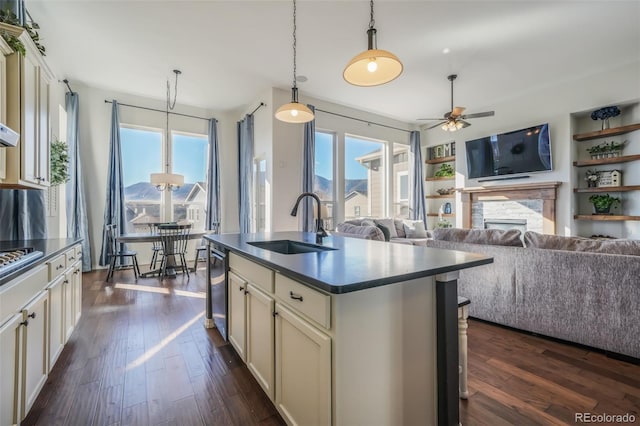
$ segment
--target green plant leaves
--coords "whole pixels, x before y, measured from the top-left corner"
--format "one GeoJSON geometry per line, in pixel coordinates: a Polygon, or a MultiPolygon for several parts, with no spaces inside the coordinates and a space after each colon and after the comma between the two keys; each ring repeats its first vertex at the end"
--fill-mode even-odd
{"type": "Polygon", "coordinates": [[[51,181],[51,185],[59,185],[65,183],[69,180],[68,171],[68,166],[69,162],[68,157],[68,145],[63,141],[56,140],[51,143],[50,151],[51,181]]]}

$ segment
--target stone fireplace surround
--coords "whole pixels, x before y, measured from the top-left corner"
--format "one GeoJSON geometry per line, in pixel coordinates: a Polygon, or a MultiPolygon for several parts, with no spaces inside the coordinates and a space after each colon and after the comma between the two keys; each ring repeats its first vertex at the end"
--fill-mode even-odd
{"type": "MultiPolygon", "coordinates": [[[[557,189],[562,182],[539,182],[528,184],[465,188],[461,190],[462,206],[462,228],[483,228],[482,217],[482,210],[491,210],[494,203],[501,203],[500,208],[504,213],[503,219],[527,219],[527,230],[548,234],[556,234],[556,223],[555,204],[557,196],[557,189]],[[475,208],[475,221],[474,218],[474,206],[475,208]]],[[[490,219],[497,219],[495,213],[490,215],[490,219]]]]}

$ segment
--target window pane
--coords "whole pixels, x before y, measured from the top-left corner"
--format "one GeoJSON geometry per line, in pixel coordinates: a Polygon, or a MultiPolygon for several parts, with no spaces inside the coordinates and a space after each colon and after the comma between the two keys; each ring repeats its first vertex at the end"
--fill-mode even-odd
{"type": "Polygon", "coordinates": [[[393,201],[393,209],[392,213],[394,217],[401,218],[409,218],[409,208],[408,204],[409,196],[409,183],[408,170],[409,166],[408,159],[409,145],[395,144],[393,146],[394,153],[393,170],[393,186],[394,190],[393,201]]]}
{"type": "Polygon", "coordinates": [[[334,151],[334,135],[329,133],[315,132],[315,173],[313,190],[319,197],[326,209],[323,213],[324,228],[328,230],[334,230],[333,210],[334,202],[333,183],[334,169],[333,165],[334,151]]]}
{"type": "Polygon", "coordinates": [[[161,203],[162,193],[149,183],[150,174],[162,171],[162,132],[156,131],[121,127],[121,141],[124,195],[127,225],[123,232],[132,232],[148,230],[146,223],[153,222],[161,222],[161,203]]]}
{"type": "Polygon", "coordinates": [[[183,175],[185,180],[184,186],[171,193],[173,221],[189,221],[193,226],[193,230],[203,230],[206,217],[207,182],[206,178],[208,155],[208,137],[203,135],[188,135],[177,133],[172,133],[172,172],[183,175]]]}
{"type": "Polygon", "coordinates": [[[363,217],[384,217],[386,214],[384,202],[385,179],[384,160],[384,143],[372,141],[345,136],[345,184],[344,188],[345,200],[345,220],[353,219],[358,216],[363,217]]]}

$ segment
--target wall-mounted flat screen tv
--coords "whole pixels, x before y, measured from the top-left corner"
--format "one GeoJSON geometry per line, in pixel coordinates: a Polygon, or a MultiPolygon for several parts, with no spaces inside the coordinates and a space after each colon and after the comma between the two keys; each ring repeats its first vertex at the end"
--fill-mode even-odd
{"type": "Polygon", "coordinates": [[[473,140],[466,141],[466,150],[468,178],[478,178],[548,171],[552,170],[551,150],[548,123],[506,133],[499,134],[473,140]]]}

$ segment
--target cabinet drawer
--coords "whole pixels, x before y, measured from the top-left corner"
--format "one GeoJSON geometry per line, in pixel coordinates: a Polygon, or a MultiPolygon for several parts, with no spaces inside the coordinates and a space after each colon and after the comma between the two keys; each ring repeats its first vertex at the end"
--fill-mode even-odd
{"type": "Polygon", "coordinates": [[[229,256],[229,267],[237,274],[265,291],[269,293],[273,293],[273,286],[274,288],[273,280],[274,272],[267,268],[257,264],[240,256],[230,253],[229,256]]]}
{"type": "Polygon", "coordinates": [[[319,292],[311,288],[280,274],[276,273],[275,286],[275,292],[278,297],[289,306],[297,310],[327,329],[330,329],[330,307],[331,303],[330,296],[319,292]]]}
{"type": "Polygon", "coordinates": [[[66,265],[70,266],[75,262],[80,259],[80,256],[77,254],[75,246],[65,252],[66,260],[66,265]]]}
{"type": "Polygon", "coordinates": [[[32,298],[46,287],[48,282],[47,277],[47,267],[44,265],[39,265],[4,285],[0,289],[0,326],[5,318],[21,310],[32,298]]]}
{"type": "Polygon", "coordinates": [[[80,260],[82,257],[82,246],[80,245],[76,245],[74,248],[76,260],[80,260]]]}
{"type": "Polygon", "coordinates": [[[66,267],[66,254],[61,254],[50,260],[47,263],[49,271],[49,281],[52,281],[63,273],[66,267]]]}

